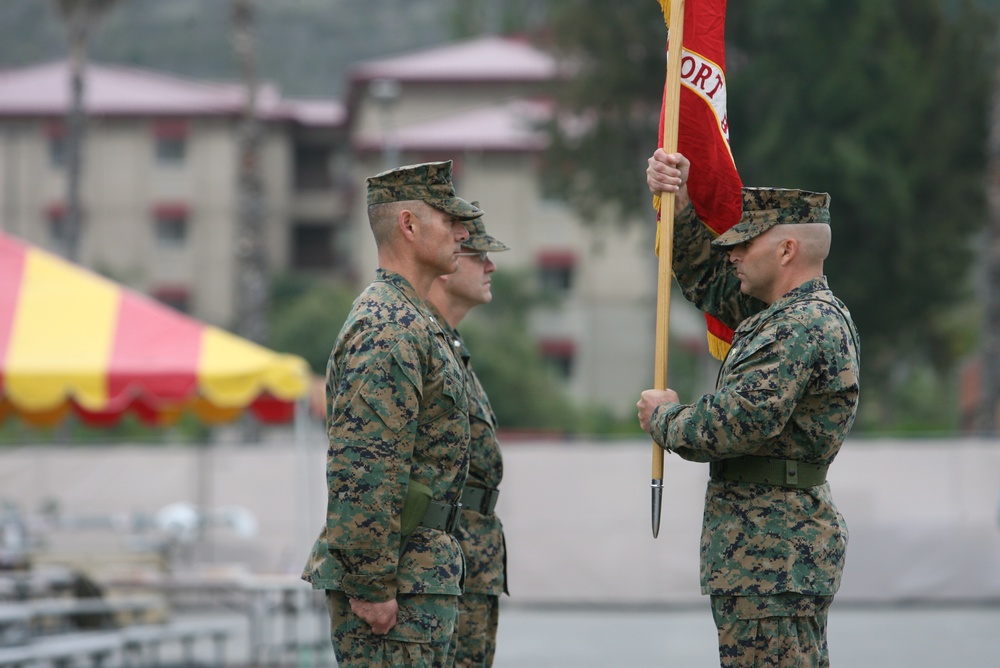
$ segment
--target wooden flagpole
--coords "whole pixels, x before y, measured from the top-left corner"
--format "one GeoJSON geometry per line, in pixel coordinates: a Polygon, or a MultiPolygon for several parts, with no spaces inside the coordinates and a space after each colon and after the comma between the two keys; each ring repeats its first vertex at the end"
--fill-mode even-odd
{"type": "MultiPolygon", "coordinates": [[[[675,192],[660,194],[658,241],[658,273],[654,364],[654,389],[667,389],[667,379],[671,283],[672,275],[672,248],[675,207],[675,192]]],[[[664,109],[663,148],[668,153],[677,152],[680,93],[680,77],[685,0],[670,0],[668,32],[668,47],[664,109]]],[[[652,530],[654,538],[658,537],[662,504],[664,450],[655,441],[652,445],[652,530]]]]}

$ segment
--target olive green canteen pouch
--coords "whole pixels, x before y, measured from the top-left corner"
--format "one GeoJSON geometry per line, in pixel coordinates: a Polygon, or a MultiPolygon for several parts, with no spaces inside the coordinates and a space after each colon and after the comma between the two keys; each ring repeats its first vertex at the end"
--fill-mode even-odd
{"type": "Polygon", "coordinates": [[[407,491],[407,496],[401,515],[401,546],[405,546],[408,538],[421,523],[431,501],[432,493],[429,487],[416,482],[410,481],[407,491]]]}

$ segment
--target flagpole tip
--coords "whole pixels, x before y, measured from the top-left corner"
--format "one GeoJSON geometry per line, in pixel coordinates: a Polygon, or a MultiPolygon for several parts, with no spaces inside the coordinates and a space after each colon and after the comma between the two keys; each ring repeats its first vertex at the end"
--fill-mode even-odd
{"type": "Polygon", "coordinates": [[[653,479],[651,486],[652,497],[651,501],[652,519],[652,532],[654,540],[658,537],[661,515],[662,501],[663,483],[662,479],[653,479]]]}

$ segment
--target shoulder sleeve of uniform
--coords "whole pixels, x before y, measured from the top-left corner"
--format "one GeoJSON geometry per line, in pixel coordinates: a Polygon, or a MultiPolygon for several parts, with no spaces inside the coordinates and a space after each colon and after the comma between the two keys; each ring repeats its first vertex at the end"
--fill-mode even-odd
{"type": "Polygon", "coordinates": [[[414,341],[407,337],[399,339],[390,352],[393,360],[399,367],[400,371],[409,383],[418,389],[418,392],[422,390],[422,368],[424,364],[421,348],[416,345],[414,341]]]}
{"type": "Polygon", "coordinates": [[[392,433],[399,433],[413,420],[418,408],[414,398],[421,393],[422,364],[419,348],[411,333],[396,327],[386,327],[374,332],[369,331],[354,340],[345,358],[346,370],[336,391],[337,396],[351,397],[339,412],[338,420],[361,419],[377,417],[392,433]],[[361,417],[368,411],[374,414],[366,418],[361,417]],[[364,403],[356,403],[359,398],[364,403]]]}

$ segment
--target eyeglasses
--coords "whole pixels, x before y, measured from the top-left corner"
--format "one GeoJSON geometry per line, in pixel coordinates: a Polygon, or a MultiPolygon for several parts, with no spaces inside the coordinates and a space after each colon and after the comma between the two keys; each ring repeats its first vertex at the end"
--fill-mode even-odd
{"type": "Polygon", "coordinates": [[[456,253],[457,256],[472,257],[477,257],[480,263],[485,264],[489,258],[487,251],[477,251],[473,252],[462,252],[456,253]]]}

